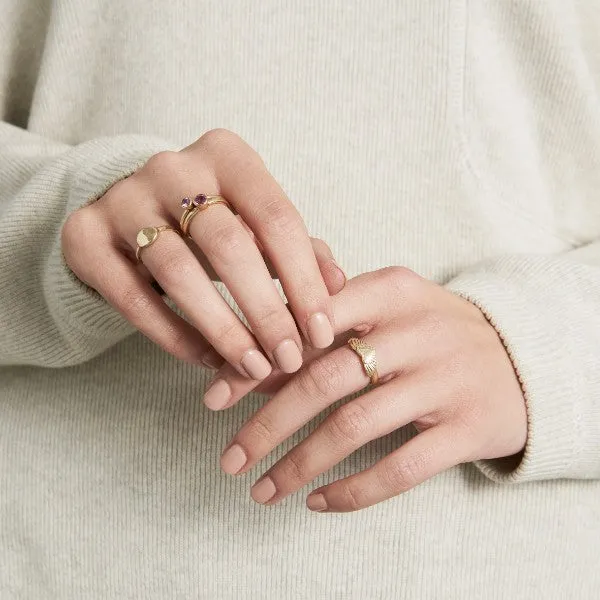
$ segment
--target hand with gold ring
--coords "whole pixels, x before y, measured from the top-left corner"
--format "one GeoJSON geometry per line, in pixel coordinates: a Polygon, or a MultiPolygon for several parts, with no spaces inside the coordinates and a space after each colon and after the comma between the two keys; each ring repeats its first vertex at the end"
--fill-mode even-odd
{"type": "MultiPolygon", "coordinates": [[[[245,474],[276,447],[325,411],[318,427],[277,462],[252,486],[251,495],[258,503],[275,504],[306,485],[363,446],[412,423],[418,434],[386,456],[382,454],[369,469],[315,489],[306,500],[310,510],[341,512],[361,509],[405,492],[437,474],[463,462],[506,457],[507,468],[517,466],[527,438],[526,402],[510,359],[496,331],[475,305],[404,268],[388,268],[349,280],[343,290],[333,298],[337,332],[341,335],[332,351],[315,351],[300,372],[280,383],[280,389],[244,424],[222,453],[221,466],[228,474],[245,474]],[[366,392],[331,411],[332,404],[366,388],[366,392]],[[355,341],[348,343],[348,332],[354,330],[355,341]]],[[[225,366],[217,375],[214,386],[229,389],[228,407],[249,391],[251,385],[225,366]]],[[[209,390],[206,398],[213,408],[218,408],[209,390]]]]}
{"type": "Polygon", "coordinates": [[[302,218],[256,152],[235,134],[224,130],[214,130],[180,151],[155,154],[139,171],[113,185],[101,198],[73,213],[62,228],[62,247],[67,262],[77,276],[98,292],[144,334],[174,355],[190,362],[217,368],[226,360],[241,376],[261,381],[272,372],[272,364],[288,373],[297,371],[302,363],[303,338],[316,347],[325,348],[334,341],[330,294],[343,287],[345,279],[324,242],[310,238],[302,218]],[[212,283],[221,280],[248,321],[248,328],[212,283]],[[185,316],[185,320],[171,309],[152,285],[155,281],[185,316]],[[288,309],[272,280],[278,277],[289,303],[288,309]]]}

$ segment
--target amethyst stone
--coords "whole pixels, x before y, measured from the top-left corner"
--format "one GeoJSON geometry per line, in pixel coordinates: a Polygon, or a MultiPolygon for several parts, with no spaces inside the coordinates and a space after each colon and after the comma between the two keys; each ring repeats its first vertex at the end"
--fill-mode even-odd
{"type": "Polygon", "coordinates": [[[199,194],[194,198],[193,203],[196,207],[200,206],[206,203],[207,199],[206,195],[202,194],[199,194]]]}
{"type": "Polygon", "coordinates": [[[188,198],[184,198],[181,203],[182,208],[186,209],[190,208],[190,207],[192,203],[190,199],[188,198]]]}

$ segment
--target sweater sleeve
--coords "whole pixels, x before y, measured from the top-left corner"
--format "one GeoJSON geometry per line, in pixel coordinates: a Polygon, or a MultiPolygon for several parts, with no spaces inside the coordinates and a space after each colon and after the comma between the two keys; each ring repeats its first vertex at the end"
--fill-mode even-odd
{"type": "Polygon", "coordinates": [[[500,335],[522,385],[528,411],[528,438],[522,459],[516,468],[506,466],[506,460],[481,460],[475,464],[487,476],[498,483],[563,478],[600,478],[600,240],[587,245],[558,256],[536,255],[510,255],[487,260],[464,271],[447,284],[447,288],[477,305],[500,335]]]}
{"type": "Polygon", "coordinates": [[[99,197],[116,182],[135,171],[151,156],[162,150],[173,149],[168,142],[147,136],[127,135],[101,138],[70,146],[41,137],[2,121],[0,127],[0,365],[31,365],[58,367],[76,364],[90,359],[129,335],[134,330],[100,295],[79,281],[64,262],[60,237],[62,225],[70,213],[99,197]]]}

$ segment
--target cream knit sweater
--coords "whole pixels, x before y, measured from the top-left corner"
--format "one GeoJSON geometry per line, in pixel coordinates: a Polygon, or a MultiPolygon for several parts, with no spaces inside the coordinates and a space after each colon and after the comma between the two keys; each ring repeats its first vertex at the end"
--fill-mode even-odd
{"type": "MultiPolygon", "coordinates": [[[[600,595],[600,3],[589,0],[0,0],[0,351],[0,599],[311,599],[438,598],[585,599],[600,595]],[[248,497],[251,482],[307,432],[283,444],[259,470],[235,479],[218,469],[219,451],[263,399],[254,394],[223,414],[207,411],[200,402],[208,373],[175,361],[130,328],[103,300],[76,280],[62,262],[59,237],[63,219],[161,150],[181,148],[215,126],[235,130],[259,151],[304,216],[312,233],[327,240],[349,276],[393,264],[405,265],[463,295],[481,307],[503,336],[525,389],[530,433],[523,462],[515,471],[505,473],[500,462],[458,466],[402,496],[355,514],[313,514],[304,508],[305,489],[275,508],[257,505],[248,497]]],[[[408,428],[366,446],[315,483],[319,484],[364,468],[412,435],[408,428]]]]}

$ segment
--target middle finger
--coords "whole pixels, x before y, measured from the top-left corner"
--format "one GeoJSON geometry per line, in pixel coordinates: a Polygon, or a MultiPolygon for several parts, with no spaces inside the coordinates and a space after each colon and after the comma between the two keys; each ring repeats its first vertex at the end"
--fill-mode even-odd
{"type": "Polygon", "coordinates": [[[293,318],[277,289],[261,254],[254,241],[237,217],[224,204],[215,204],[197,213],[190,225],[190,235],[205,255],[233,297],[247,319],[252,331],[271,360],[273,359],[282,371],[289,373],[297,371],[302,365],[302,342],[293,318]]]}

